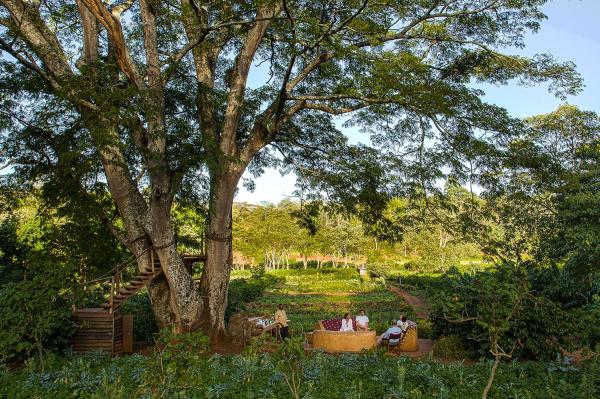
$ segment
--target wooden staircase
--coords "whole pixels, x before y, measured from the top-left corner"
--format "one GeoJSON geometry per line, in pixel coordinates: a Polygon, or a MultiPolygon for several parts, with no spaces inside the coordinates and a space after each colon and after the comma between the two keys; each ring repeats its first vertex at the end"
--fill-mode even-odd
{"type": "MultiPolygon", "coordinates": [[[[127,283],[122,284],[124,265],[113,268],[114,275],[97,279],[90,282],[95,284],[110,282],[110,299],[96,308],[77,308],[73,310],[72,318],[79,328],[76,334],[72,337],[71,342],[74,352],[101,351],[109,352],[113,355],[131,352],[133,347],[133,319],[131,315],[122,315],[120,311],[121,305],[154,279],[163,273],[158,259],[154,257],[151,266],[134,275],[127,283]]],[[[185,254],[183,259],[190,272],[193,263],[206,261],[206,255],[198,254],[185,254]]]]}
{"type": "Polygon", "coordinates": [[[144,270],[139,274],[135,276],[124,285],[120,287],[120,281],[117,276],[115,284],[117,289],[111,289],[111,297],[109,301],[100,306],[111,313],[120,308],[121,304],[134,295],[142,288],[163,272],[159,265],[155,263],[152,268],[148,268],[144,270]]]}
{"type": "MultiPolygon", "coordinates": [[[[109,312],[117,310],[125,301],[135,294],[142,288],[149,283],[155,278],[162,274],[162,270],[159,262],[157,258],[153,257],[152,266],[142,271],[129,280],[125,285],[121,285],[121,276],[118,271],[113,280],[114,287],[111,290],[111,297],[109,301],[101,305],[102,308],[108,310],[109,312]]],[[[206,255],[198,254],[184,254],[182,256],[184,263],[191,273],[192,264],[200,261],[204,262],[206,259],[206,255]]]]}

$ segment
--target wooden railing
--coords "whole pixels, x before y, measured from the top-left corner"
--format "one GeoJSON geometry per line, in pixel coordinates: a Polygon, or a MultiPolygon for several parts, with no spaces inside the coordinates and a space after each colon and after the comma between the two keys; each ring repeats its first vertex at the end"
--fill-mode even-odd
{"type": "MultiPolygon", "coordinates": [[[[140,271],[137,267],[137,259],[145,254],[150,248],[136,257],[132,256],[123,262],[114,267],[103,276],[95,279],[84,282],[73,288],[73,309],[78,308],[78,289],[82,287],[84,290],[88,286],[96,284],[101,285],[109,285],[108,302],[102,305],[111,313],[115,311],[117,307],[131,295],[135,294],[141,287],[145,285],[159,274],[161,267],[154,251],[150,251],[150,265],[148,270],[140,271]],[[126,270],[133,266],[136,268],[127,274],[131,276],[126,283],[124,276],[126,270]],[[123,291],[120,290],[125,287],[123,291]]],[[[183,261],[191,268],[191,264],[206,260],[206,255],[202,254],[182,254],[183,261]]]]}

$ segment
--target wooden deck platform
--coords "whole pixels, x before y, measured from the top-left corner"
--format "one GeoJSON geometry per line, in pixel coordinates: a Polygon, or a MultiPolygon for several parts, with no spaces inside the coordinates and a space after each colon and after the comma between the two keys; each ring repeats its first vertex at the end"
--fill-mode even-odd
{"type": "Polygon", "coordinates": [[[131,352],[133,347],[133,337],[132,330],[133,324],[131,315],[123,315],[119,312],[111,313],[102,308],[84,308],[73,311],[72,319],[78,324],[79,328],[76,334],[72,337],[71,341],[74,353],[80,353],[92,351],[99,351],[111,353],[113,355],[118,355],[131,352]]]}

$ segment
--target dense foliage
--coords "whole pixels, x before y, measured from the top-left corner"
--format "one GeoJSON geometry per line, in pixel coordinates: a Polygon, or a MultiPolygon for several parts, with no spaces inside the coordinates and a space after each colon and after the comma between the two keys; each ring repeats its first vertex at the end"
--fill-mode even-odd
{"type": "MultiPolygon", "coordinates": [[[[205,355],[205,341],[196,335],[190,340],[173,341],[172,336],[149,357],[137,355],[112,359],[95,354],[72,358],[54,358],[45,371],[41,371],[32,363],[13,374],[0,369],[0,396],[15,398],[46,398],[67,397],[90,398],[136,398],[159,397],[182,398],[307,398],[338,399],[343,391],[345,397],[370,399],[431,398],[478,398],[489,372],[490,364],[486,362],[470,366],[458,363],[448,364],[425,360],[417,361],[404,357],[388,357],[377,353],[330,355],[315,353],[307,357],[292,342],[277,353],[239,356],[205,355]]],[[[535,363],[529,362],[505,364],[499,368],[497,380],[489,398],[517,397],[521,398],[586,399],[597,397],[600,393],[600,365],[597,360],[579,369],[559,363],[535,363]]]]}
{"type": "Polygon", "coordinates": [[[73,324],[70,320],[71,310],[68,298],[65,298],[64,286],[67,279],[65,271],[53,266],[57,265],[50,259],[34,260],[27,265],[27,273],[22,280],[2,283],[0,287],[0,350],[0,363],[32,356],[44,358],[47,350],[59,350],[67,347],[69,337],[74,330],[73,324]]]}
{"type": "Polygon", "coordinates": [[[432,302],[433,307],[431,316],[433,325],[432,336],[436,338],[455,336],[459,338],[468,355],[475,358],[490,356],[493,334],[497,334],[497,344],[513,357],[521,359],[552,359],[562,352],[575,348],[597,350],[600,343],[594,323],[590,324],[590,320],[598,317],[598,292],[589,293],[587,298],[576,290],[569,290],[578,283],[571,277],[570,282],[561,270],[538,269],[532,266],[504,264],[489,269],[465,271],[453,269],[443,274],[425,275],[404,275],[402,281],[420,289],[422,294],[432,302]],[[574,307],[572,301],[574,297],[588,305],[574,307]]]}
{"type": "MultiPolygon", "coordinates": [[[[96,276],[105,270],[110,263],[119,260],[122,254],[103,226],[95,218],[86,218],[86,213],[80,213],[78,219],[69,216],[69,210],[62,207],[49,208],[42,205],[37,190],[27,193],[15,190],[2,194],[3,206],[0,210],[0,330],[0,357],[2,361],[26,358],[35,355],[43,358],[48,350],[59,350],[67,346],[69,336],[74,330],[70,320],[71,306],[75,303],[84,303],[87,298],[75,297],[77,291],[74,287],[90,276],[96,276]]],[[[89,292],[88,297],[97,296],[97,292],[89,292]]]]}

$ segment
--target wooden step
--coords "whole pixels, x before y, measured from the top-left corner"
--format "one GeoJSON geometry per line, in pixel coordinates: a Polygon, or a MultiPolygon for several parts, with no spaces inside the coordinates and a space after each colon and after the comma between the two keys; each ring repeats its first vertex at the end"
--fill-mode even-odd
{"type": "Polygon", "coordinates": [[[137,291],[145,285],[137,285],[133,286],[129,285],[127,285],[122,287],[119,290],[119,292],[124,293],[128,293],[133,291],[137,291]]]}
{"type": "Polygon", "coordinates": [[[76,317],[85,318],[102,317],[106,317],[106,311],[102,308],[98,307],[100,308],[83,308],[77,309],[73,312],[73,316],[76,317]]]}
{"type": "Polygon", "coordinates": [[[139,290],[139,287],[123,287],[118,291],[117,295],[127,295],[127,296],[136,292],[139,290]]]}
{"type": "Polygon", "coordinates": [[[146,282],[131,282],[122,288],[129,289],[138,289],[146,285],[146,282]]]}
{"type": "Polygon", "coordinates": [[[119,289],[113,299],[113,305],[111,306],[110,302],[103,303],[100,308],[95,308],[102,312],[108,312],[111,308],[115,309],[120,306],[120,304],[136,293],[156,277],[163,272],[160,268],[153,269],[155,270],[146,269],[140,274],[135,276],[121,287],[119,289]]]}
{"type": "Polygon", "coordinates": [[[160,267],[155,267],[154,269],[150,268],[146,268],[142,270],[142,273],[153,273],[157,271],[158,270],[160,270],[160,267]]]}

